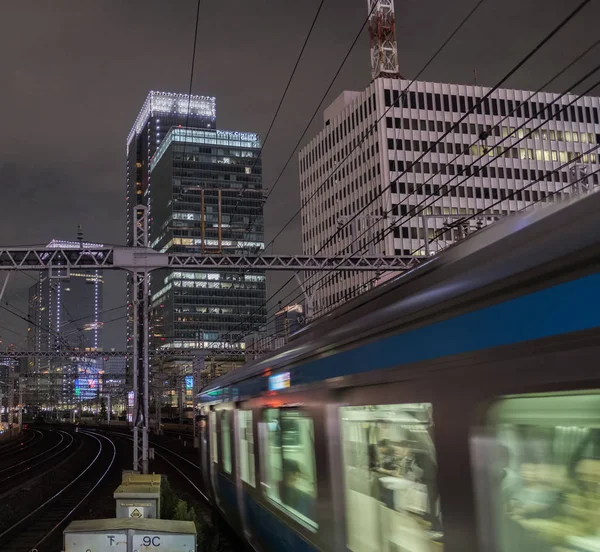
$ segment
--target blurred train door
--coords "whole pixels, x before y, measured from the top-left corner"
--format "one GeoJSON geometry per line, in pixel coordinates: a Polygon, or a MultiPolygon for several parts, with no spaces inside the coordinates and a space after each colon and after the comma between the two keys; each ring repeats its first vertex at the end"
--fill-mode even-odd
{"type": "Polygon", "coordinates": [[[437,481],[437,461],[433,430],[434,414],[429,394],[414,387],[415,392],[407,393],[407,385],[388,385],[349,389],[345,392],[339,408],[339,430],[342,458],[343,494],[346,518],[346,546],[355,552],[392,552],[399,549],[408,552],[443,552],[443,538],[437,481]],[[402,400],[403,396],[410,397],[410,402],[402,400]]]}

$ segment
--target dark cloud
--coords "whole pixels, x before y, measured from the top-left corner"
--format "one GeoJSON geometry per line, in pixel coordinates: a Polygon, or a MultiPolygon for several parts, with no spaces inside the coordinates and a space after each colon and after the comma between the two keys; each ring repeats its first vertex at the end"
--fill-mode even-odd
{"type": "MultiPolygon", "coordinates": [[[[133,0],[92,2],[12,0],[4,3],[0,27],[1,108],[0,157],[0,187],[4,209],[0,222],[1,244],[46,242],[53,237],[75,238],[77,224],[83,224],[87,239],[119,243],[124,242],[125,138],[149,89],[187,92],[196,1],[133,0]]],[[[193,92],[216,96],[219,127],[265,133],[317,6],[318,1],[232,0],[225,2],[202,2],[193,92]]],[[[475,69],[480,83],[491,86],[571,10],[574,3],[558,0],[489,0],[421,78],[434,81],[472,82],[475,69]]],[[[363,0],[327,0],[278,121],[264,151],[265,187],[271,186],[365,18],[368,4],[363,0]]],[[[474,4],[476,0],[396,0],[401,71],[412,78],[474,4]]],[[[533,90],[595,39],[600,3],[594,2],[507,84],[533,90]]],[[[299,206],[297,166],[294,158],[266,207],[268,240],[299,206]]],[[[369,83],[368,40],[365,32],[329,95],[328,102],[343,89],[362,89],[369,83]]],[[[276,253],[300,251],[298,219],[275,243],[276,253]]],[[[123,277],[108,277],[106,308],[123,303],[123,277]]],[[[561,91],[595,61],[596,55],[551,87],[553,91],[561,91]]],[[[124,327],[115,323],[107,333],[107,346],[123,346],[124,327]]],[[[8,294],[29,284],[15,277],[8,294]]],[[[323,124],[320,114],[307,135],[313,136],[323,124]]],[[[284,281],[279,274],[270,279],[274,286],[284,281]]],[[[2,314],[0,324],[18,323],[2,314]]]]}

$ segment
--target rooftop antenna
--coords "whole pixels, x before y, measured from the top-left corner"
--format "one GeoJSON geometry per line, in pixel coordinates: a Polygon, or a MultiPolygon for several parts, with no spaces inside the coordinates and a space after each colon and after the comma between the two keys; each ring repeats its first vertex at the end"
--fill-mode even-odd
{"type": "Polygon", "coordinates": [[[393,0],[367,0],[369,13],[369,31],[371,56],[371,72],[372,80],[382,77],[389,78],[402,78],[399,71],[397,48],[394,5],[393,0]]]}
{"type": "Polygon", "coordinates": [[[83,233],[82,226],[80,225],[78,225],[77,234],[77,240],[79,243],[80,248],[83,249],[83,233]]]}
{"type": "Polygon", "coordinates": [[[475,70],[474,68],[473,73],[474,81],[474,85],[477,86],[478,77],[476,68],[475,70]]]}

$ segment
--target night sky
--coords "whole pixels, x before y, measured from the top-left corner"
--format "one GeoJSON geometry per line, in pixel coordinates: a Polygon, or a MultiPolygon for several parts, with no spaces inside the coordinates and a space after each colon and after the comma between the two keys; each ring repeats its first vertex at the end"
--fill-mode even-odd
{"type": "MultiPolygon", "coordinates": [[[[196,5],[196,0],[121,0],[85,1],[3,0],[0,21],[0,108],[2,129],[0,133],[1,245],[45,244],[53,238],[76,239],[77,225],[82,223],[86,240],[122,244],[125,238],[125,140],[144,99],[150,89],[188,92],[196,5]]],[[[232,0],[221,2],[202,0],[193,93],[216,96],[218,127],[227,130],[252,131],[265,134],[318,5],[319,0],[232,0]]],[[[480,84],[492,86],[577,4],[573,0],[487,0],[465,27],[420,79],[472,84],[474,68],[480,84]]],[[[367,15],[367,0],[326,0],[304,57],[263,154],[264,186],[270,188],[367,15]]],[[[401,73],[411,79],[477,1],[473,0],[396,0],[398,42],[401,73]]],[[[595,0],[508,83],[508,87],[535,89],[596,40],[600,1],[595,0]]],[[[272,237],[300,206],[296,156],[266,206],[266,239],[272,237]]],[[[368,36],[364,32],[324,105],[345,89],[363,90],[370,82],[368,36]]],[[[26,290],[33,280],[19,273],[11,279],[4,299],[26,311],[26,290]]],[[[276,242],[274,253],[300,253],[300,222],[298,218],[276,242]]],[[[107,274],[105,309],[124,304],[124,275],[107,274]]],[[[598,61],[597,49],[549,90],[561,92],[598,61]]],[[[106,325],[105,347],[125,348],[124,322],[106,325]]],[[[5,312],[0,312],[0,325],[25,335],[25,323],[5,312]]],[[[303,144],[322,128],[321,110],[303,144]]],[[[0,327],[3,346],[20,337],[0,327]]],[[[284,275],[270,278],[270,292],[278,288],[284,275]]],[[[109,312],[107,319],[120,315],[109,312]]]]}

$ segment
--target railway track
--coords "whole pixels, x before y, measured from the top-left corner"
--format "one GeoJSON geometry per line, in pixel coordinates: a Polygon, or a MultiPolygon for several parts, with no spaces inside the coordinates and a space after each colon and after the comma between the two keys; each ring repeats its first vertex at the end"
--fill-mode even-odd
{"type": "Polygon", "coordinates": [[[79,443],[72,434],[65,431],[60,430],[55,433],[58,435],[58,441],[48,448],[23,460],[14,463],[0,470],[0,500],[19,485],[46,474],[60,466],[76,450],[79,443]]]}
{"type": "Polygon", "coordinates": [[[4,455],[4,454],[13,450],[21,449],[33,440],[39,434],[41,437],[41,432],[38,430],[23,430],[23,434],[20,439],[14,439],[0,445],[0,454],[4,455]]]}
{"type": "Polygon", "coordinates": [[[113,465],[116,455],[116,448],[112,439],[104,435],[81,431],[82,436],[89,440],[89,446],[81,447],[77,458],[72,459],[74,476],[52,496],[13,525],[0,534],[0,550],[10,552],[29,552],[33,550],[44,552],[56,549],[63,529],[77,511],[104,479],[113,465]]]}
{"type": "Polygon", "coordinates": [[[28,454],[37,447],[49,436],[48,432],[43,431],[37,430],[28,430],[29,436],[25,439],[5,443],[0,450],[0,468],[13,462],[11,459],[25,452],[28,454]]]}

